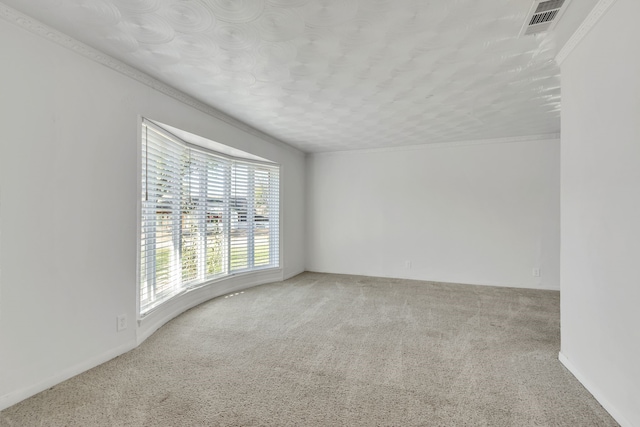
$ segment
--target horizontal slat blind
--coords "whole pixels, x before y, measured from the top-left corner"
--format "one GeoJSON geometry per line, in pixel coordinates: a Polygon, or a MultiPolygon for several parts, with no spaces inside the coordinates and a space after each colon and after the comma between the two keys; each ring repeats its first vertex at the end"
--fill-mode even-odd
{"type": "Polygon", "coordinates": [[[206,277],[210,278],[223,275],[228,273],[228,259],[229,211],[230,185],[231,162],[224,159],[210,156],[207,160],[207,174],[206,201],[207,205],[206,228],[206,277]]]}
{"type": "Polygon", "coordinates": [[[254,239],[255,243],[254,252],[254,266],[270,266],[278,258],[279,250],[279,195],[278,191],[279,185],[279,173],[278,168],[271,168],[255,166],[255,182],[254,186],[255,208],[256,215],[255,220],[255,232],[254,239]]]}
{"type": "Polygon", "coordinates": [[[187,169],[188,153],[186,146],[175,143],[147,125],[144,129],[143,154],[143,181],[146,185],[145,194],[142,204],[142,222],[141,267],[142,273],[141,284],[141,306],[143,310],[148,309],[147,303],[164,301],[182,290],[182,279],[179,267],[180,249],[181,209],[183,185],[183,177],[187,169]]]}
{"type": "Polygon", "coordinates": [[[231,220],[230,267],[231,271],[239,271],[247,269],[250,264],[250,259],[251,235],[252,229],[250,225],[253,223],[253,210],[252,201],[249,197],[250,191],[250,177],[251,169],[249,165],[239,163],[234,166],[232,173],[231,202],[232,213],[231,220]]]}
{"type": "Polygon", "coordinates": [[[152,123],[144,121],[142,131],[142,194],[140,264],[140,313],[144,314],[162,302],[192,287],[201,285],[208,280],[232,273],[279,266],[279,166],[229,158],[223,155],[192,147],[152,123]]]}

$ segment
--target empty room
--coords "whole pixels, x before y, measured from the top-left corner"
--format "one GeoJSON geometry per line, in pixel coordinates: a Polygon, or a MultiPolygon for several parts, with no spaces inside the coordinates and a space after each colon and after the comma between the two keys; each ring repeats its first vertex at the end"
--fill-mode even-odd
{"type": "Polygon", "coordinates": [[[0,0],[0,426],[640,426],[640,53],[640,1],[627,0],[0,0]]]}

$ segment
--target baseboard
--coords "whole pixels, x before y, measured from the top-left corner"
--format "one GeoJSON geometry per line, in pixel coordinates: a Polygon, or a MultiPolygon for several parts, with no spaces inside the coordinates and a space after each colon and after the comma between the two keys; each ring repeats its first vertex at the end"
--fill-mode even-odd
{"type": "Polygon", "coordinates": [[[484,286],[524,289],[552,291],[560,291],[560,287],[559,283],[543,284],[534,284],[511,282],[504,282],[473,280],[456,281],[450,278],[446,278],[429,276],[401,274],[396,275],[366,272],[362,271],[349,272],[341,271],[327,271],[320,269],[310,269],[305,270],[312,273],[334,274],[394,279],[410,280],[441,283],[448,284],[460,284],[478,286],[484,286]]]}
{"type": "Polygon", "coordinates": [[[37,383],[2,396],[0,396],[0,410],[3,410],[19,402],[84,372],[110,360],[135,348],[136,344],[133,341],[124,345],[117,347],[99,355],[82,362],[72,367],[66,369],[57,374],[37,383]]]}
{"type": "Polygon", "coordinates": [[[300,274],[304,273],[305,271],[306,270],[302,269],[301,270],[286,274],[283,276],[283,280],[287,280],[300,274]]]}
{"type": "Polygon", "coordinates": [[[604,395],[599,388],[589,381],[570,361],[562,352],[559,352],[559,360],[569,371],[592,395],[609,414],[623,427],[633,427],[632,425],[616,408],[604,395]]]}
{"type": "Polygon", "coordinates": [[[283,273],[281,269],[272,269],[264,271],[236,275],[186,293],[167,302],[143,319],[139,321],[135,340],[110,350],[98,356],[89,359],[35,384],[2,396],[0,396],[0,410],[5,409],[21,401],[110,360],[137,347],[162,326],[185,311],[211,299],[234,292],[236,292],[256,286],[283,280],[283,273]]]}

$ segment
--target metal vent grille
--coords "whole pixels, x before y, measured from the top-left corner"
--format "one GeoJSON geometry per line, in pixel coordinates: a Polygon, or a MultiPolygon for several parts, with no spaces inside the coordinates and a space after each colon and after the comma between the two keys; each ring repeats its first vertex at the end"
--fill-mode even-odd
{"type": "Polygon", "coordinates": [[[554,10],[546,12],[542,13],[536,14],[530,19],[529,26],[539,24],[552,21],[554,19],[558,12],[558,10],[554,10]]]}
{"type": "Polygon", "coordinates": [[[520,36],[535,34],[548,31],[552,28],[560,17],[570,0],[548,0],[544,1],[538,0],[534,0],[526,19],[520,32],[520,36]]]}
{"type": "Polygon", "coordinates": [[[538,5],[534,13],[536,14],[555,9],[560,9],[562,6],[565,0],[547,0],[549,1],[544,1],[538,4],[538,5]]]}

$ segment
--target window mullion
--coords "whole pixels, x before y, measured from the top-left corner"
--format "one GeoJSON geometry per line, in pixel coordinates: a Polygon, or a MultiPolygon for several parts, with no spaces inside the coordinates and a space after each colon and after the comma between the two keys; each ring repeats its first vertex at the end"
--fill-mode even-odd
{"type": "Polygon", "coordinates": [[[256,206],[255,201],[255,171],[254,167],[250,166],[247,169],[248,173],[247,206],[247,213],[246,218],[248,230],[247,231],[247,252],[248,250],[247,259],[247,268],[251,269],[254,267],[255,255],[255,210],[256,206]]]}
{"type": "Polygon", "coordinates": [[[201,281],[205,280],[207,268],[207,246],[206,242],[207,236],[206,224],[207,212],[207,199],[208,177],[207,161],[198,161],[197,163],[199,172],[197,181],[198,189],[198,198],[196,206],[197,213],[198,245],[198,256],[197,260],[198,272],[198,280],[201,281]]]}
{"type": "Polygon", "coordinates": [[[235,184],[232,178],[233,170],[235,167],[235,162],[229,161],[226,165],[225,174],[224,221],[224,233],[226,246],[224,263],[225,267],[225,274],[231,274],[231,198],[234,192],[233,188],[235,184]]]}
{"type": "Polygon", "coordinates": [[[278,222],[279,216],[279,199],[276,194],[279,194],[279,175],[270,170],[268,181],[268,199],[267,203],[269,215],[269,264],[274,266],[274,261],[279,259],[279,226],[278,222]]]}
{"type": "Polygon", "coordinates": [[[173,277],[171,281],[172,288],[176,291],[182,288],[182,232],[183,224],[182,213],[187,211],[187,204],[184,195],[184,173],[185,165],[183,162],[178,169],[179,177],[179,181],[174,186],[174,192],[172,196],[177,202],[172,204],[170,217],[171,219],[172,248],[173,248],[171,269],[173,273],[173,277]]]}

